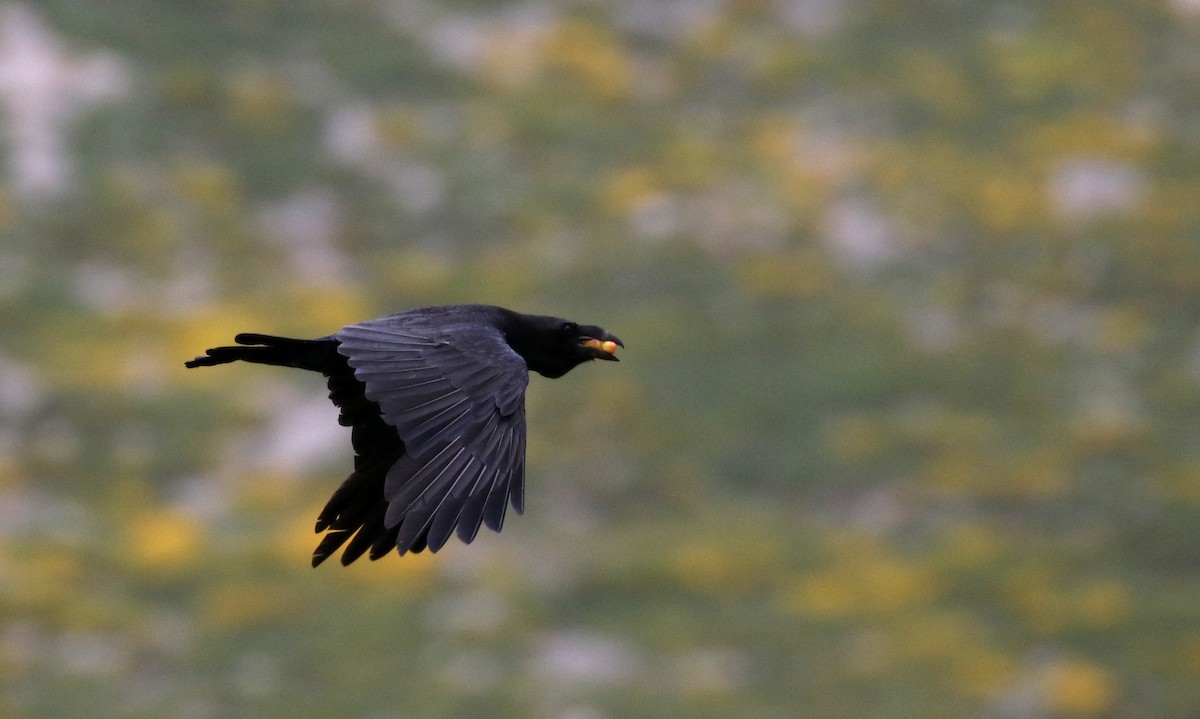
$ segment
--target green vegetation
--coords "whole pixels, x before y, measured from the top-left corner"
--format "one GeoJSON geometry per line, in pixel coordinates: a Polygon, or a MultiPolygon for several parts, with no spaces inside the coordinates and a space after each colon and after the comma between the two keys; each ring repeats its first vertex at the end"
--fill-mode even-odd
{"type": "MultiPolygon", "coordinates": [[[[401,2],[44,0],[0,10],[0,28],[31,21],[56,42],[60,75],[77,79],[103,65],[117,82],[46,125],[61,125],[69,183],[32,186],[11,161],[0,205],[0,717],[704,718],[1185,717],[1200,708],[1200,8],[1192,0],[955,2],[401,2]],[[626,341],[621,365],[582,368],[558,383],[531,382],[527,514],[466,548],[312,571],[315,513],[349,467],[349,445],[317,377],[257,366],[185,372],[182,361],[245,330],[313,337],[396,308],[478,300],[601,323],[626,341]]],[[[34,96],[2,87],[7,159],[26,145],[12,109],[34,96]]]]}

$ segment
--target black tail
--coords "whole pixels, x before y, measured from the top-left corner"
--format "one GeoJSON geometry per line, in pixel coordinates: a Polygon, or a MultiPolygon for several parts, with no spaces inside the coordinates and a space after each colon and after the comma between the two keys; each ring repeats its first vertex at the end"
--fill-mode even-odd
{"type": "MultiPolygon", "coordinates": [[[[184,363],[188,367],[212,366],[238,361],[293,367],[321,372],[327,377],[331,400],[341,411],[339,423],[352,427],[352,443],[356,452],[355,470],[332,496],[317,520],[316,533],[325,532],[312,558],[314,568],[349,542],[341,557],[343,566],[353,562],[369,550],[371,559],[378,559],[395,549],[400,526],[386,527],[385,520],[388,503],[383,495],[387,471],[404,453],[404,445],[395,429],[383,420],[379,406],[365,397],[365,386],[356,379],[346,357],[336,352],[340,342],[331,338],[307,340],[243,333],[234,337],[239,346],[227,346],[208,349],[205,354],[184,363]]],[[[417,552],[425,548],[427,530],[408,550],[417,552]]]]}
{"type": "Polygon", "coordinates": [[[250,333],[236,335],[235,340],[240,346],[227,346],[208,349],[205,354],[184,363],[187,368],[218,365],[238,361],[300,368],[329,374],[345,366],[345,359],[335,351],[339,343],[333,339],[304,340],[250,333]]]}

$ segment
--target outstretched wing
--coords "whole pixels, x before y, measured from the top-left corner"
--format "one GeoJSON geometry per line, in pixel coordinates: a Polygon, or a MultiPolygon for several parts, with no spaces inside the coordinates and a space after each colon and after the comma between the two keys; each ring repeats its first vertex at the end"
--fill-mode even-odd
{"type": "Polygon", "coordinates": [[[471,543],[482,523],[499,532],[510,500],[517,513],[523,512],[525,430],[524,393],[529,378],[525,361],[508,346],[498,328],[476,321],[430,323],[423,315],[400,314],[346,327],[335,336],[356,377],[365,387],[365,398],[379,405],[384,421],[395,429],[406,450],[387,472],[384,491],[387,506],[384,525],[395,534],[399,552],[440,549],[455,530],[462,541],[471,543]]]}

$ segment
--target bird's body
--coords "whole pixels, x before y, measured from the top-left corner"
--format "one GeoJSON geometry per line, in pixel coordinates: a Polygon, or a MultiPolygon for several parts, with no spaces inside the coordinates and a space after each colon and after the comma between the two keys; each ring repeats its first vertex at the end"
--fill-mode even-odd
{"type": "Polygon", "coordinates": [[[341,561],[347,565],[367,552],[375,560],[396,548],[400,553],[439,550],[453,533],[469,544],[483,524],[499,532],[509,503],[519,513],[523,511],[525,434],[524,394],[530,370],[554,379],[591,359],[614,359],[620,340],[603,329],[546,316],[527,315],[488,305],[457,305],[412,310],[345,327],[334,335],[308,340],[242,333],[234,339],[239,345],[214,348],[185,364],[190,368],[238,361],[295,367],[324,374],[332,401],[340,410],[339,423],[351,427],[355,457],[354,470],[332,496],[316,521],[316,532],[326,532],[313,554],[314,567],[345,545],[341,561]]]}

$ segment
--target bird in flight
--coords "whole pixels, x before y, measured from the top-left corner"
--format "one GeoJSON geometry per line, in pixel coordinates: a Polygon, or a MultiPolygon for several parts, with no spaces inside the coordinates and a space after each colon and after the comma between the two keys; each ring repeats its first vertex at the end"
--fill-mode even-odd
{"type": "Polygon", "coordinates": [[[340,563],[347,566],[367,552],[373,561],[396,549],[400,552],[438,551],[455,531],[462,542],[471,543],[482,524],[500,532],[509,502],[518,514],[523,512],[526,433],[524,402],[529,370],[550,378],[559,378],[578,365],[594,359],[615,361],[620,339],[602,328],[548,316],[528,315],[489,305],[454,305],[411,310],[348,326],[334,334],[316,339],[296,339],[248,333],[235,336],[236,346],[215,347],[184,364],[188,367],[212,366],[238,361],[292,367],[319,372],[326,377],[331,401],[340,409],[339,424],[350,427],[355,467],[317,517],[315,532],[324,533],[311,559],[315,568],[345,544],[340,563]]]}

